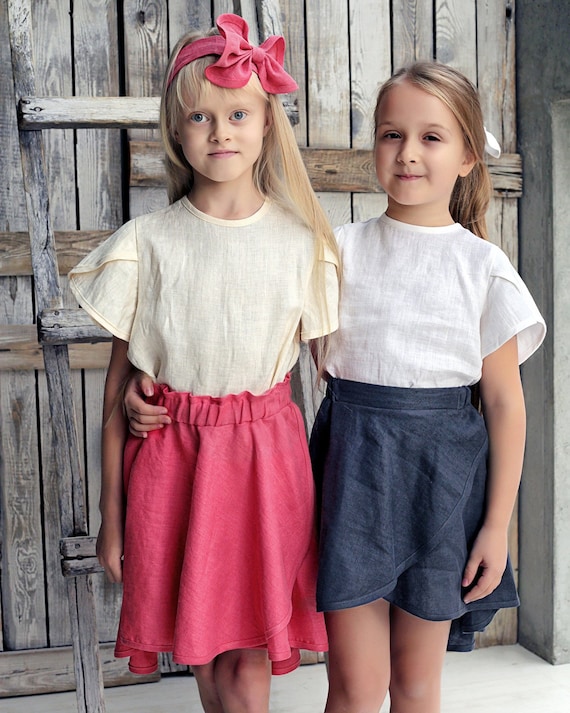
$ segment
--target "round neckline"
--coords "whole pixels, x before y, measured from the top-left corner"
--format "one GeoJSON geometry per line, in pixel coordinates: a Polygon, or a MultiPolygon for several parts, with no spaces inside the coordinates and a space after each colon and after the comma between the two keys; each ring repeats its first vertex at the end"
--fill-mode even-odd
{"type": "Polygon", "coordinates": [[[235,219],[226,219],[215,217],[201,211],[191,202],[186,195],[179,200],[185,209],[201,220],[215,225],[237,227],[249,225],[258,221],[266,214],[270,206],[270,201],[266,198],[260,208],[251,215],[245,218],[235,219]]]}
{"type": "Polygon", "coordinates": [[[379,220],[392,227],[400,230],[417,233],[419,232],[427,234],[441,234],[450,233],[456,231],[460,224],[456,222],[449,225],[441,226],[423,226],[406,223],[390,217],[384,212],[379,218],[379,220]]]}

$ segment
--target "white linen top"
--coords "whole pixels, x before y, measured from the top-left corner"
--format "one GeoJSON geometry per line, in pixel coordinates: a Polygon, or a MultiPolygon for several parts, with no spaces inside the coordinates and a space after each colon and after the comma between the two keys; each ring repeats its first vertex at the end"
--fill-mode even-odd
{"type": "Polygon", "coordinates": [[[342,226],[336,230],[343,266],[343,278],[339,314],[340,329],[330,337],[330,351],[324,367],[331,375],[339,378],[387,386],[429,388],[471,385],[480,379],[483,359],[517,334],[519,363],[525,361],[542,343],[546,330],[545,323],[527,288],[503,251],[495,245],[478,237],[458,224],[442,227],[420,227],[399,222],[384,215],[369,221],[342,226]]]}
{"type": "Polygon", "coordinates": [[[247,390],[258,395],[283,380],[298,358],[301,339],[309,340],[332,332],[338,325],[338,281],[334,255],[326,253],[320,282],[315,269],[315,239],[309,230],[269,200],[253,216],[238,220],[218,219],[198,211],[185,197],[166,208],[131,220],[80,262],[69,274],[71,290],[85,310],[116,337],[129,342],[128,358],[136,367],[175,390],[216,397],[247,390]]]}

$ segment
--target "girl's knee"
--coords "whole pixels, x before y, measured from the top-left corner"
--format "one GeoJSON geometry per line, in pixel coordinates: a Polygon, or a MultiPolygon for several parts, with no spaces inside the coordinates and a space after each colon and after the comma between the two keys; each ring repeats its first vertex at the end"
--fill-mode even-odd
{"type": "Polygon", "coordinates": [[[441,693],[441,670],[437,667],[408,666],[396,665],[392,667],[390,693],[392,704],[392,710],[396,713],[401,712],[436,713],[439,709],[439,705],[441,693]]]}
{"type": "Polygon", "coordinates": [[[260,677],[264,679],[270,675],[270,663],[266,651],[261,649],[241,649],[223,653],[217,657],[215,671],[218,680],[222,677],[235,680],[260,677]]]}
{"type": "Polygon", "coordinates": [[[217,657],[215,669],[216,686],[225,709],[253,712],[268,711],[271,674],[271,667],[266,650],[247,649],[225,652],[217,657]]]}
{"type": "Polygon", "coordinates": [[[368,687],[364,686],[351,686],[345,687],[332,685],[332,681],[331,684],[324,713],[343,713],[347,711],[361,713],[378,713],[387,695],[387,687],[379,686],[368,687]]]}

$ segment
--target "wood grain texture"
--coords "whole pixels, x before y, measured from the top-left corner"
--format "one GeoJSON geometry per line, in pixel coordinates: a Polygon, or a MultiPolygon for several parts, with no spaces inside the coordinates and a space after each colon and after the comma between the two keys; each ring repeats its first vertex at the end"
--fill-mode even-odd
{"type": "Polygon", "coordinates": [[[213,25],[212,14],[208,3],[200,2],[189,2],[186,0],[169,0],[168,6],[169,30],[169,51],[171,51],[181,35],[189,31],[204,31],[209,29],[213,25]]]}
{"type": "MultiPolygon", "coordinates": [[[[115,228],[124,223],[122,191],[122,145],[120,132],[100,129],[77,132],[77,188],[79,211],[78,226],[83,229],[104,228],[115,228]]],[[[105,96],[117,96],[120,92],[118,69],[119,65],[118,6],[114,0],[92,0],[75,5],[73,37],[76,81],[75,92],[82,95],[105,96]]],[[[95,535],[100,524],[99,503],[101,472],[101,422],[103,409],[104,369],[94,369],[83,372],[81,385],[85,401],[89,406],[85,410],[79,423],[83,441],[83,455],[85,467],[86,511],[88,531],[95,535]]],[[[103,577],[93,579],[93,592],[95,600],[98,636],[100,641],[110,641],[116,637],[121,603],[121,592],[103,577]]],[[[41,325],[46,325],[46,313],[41,315],[41,325]]],[[[77,305],[73,297],[72,304],[77,305]]]]}
{"type": "MultiPolygon", "coordinates": [[[[4,633],[4,645],[11,649],[22,649],[28,646],[47,646],[48,634],[45,601],[45,565],[43,555],[38,447],[39,436],[36,426],[36,405],[35,376],[18,371],[4,377],[0,397],[2,405],[1,412],[9,417],[4,417],[0,433],[3,457],[0,461],[2,470],[0,501],[3,509],[2,598],[4,633]]],[[[2,323],[32,322],[33,300],[30,279],[8,278],[3,281],[1,294],[3,298],[2,323]]],[[[20,40],[23,51],[15,57],[17,66],[24,69],[30,62],[31,47],[24,32],[29,20],[29,8],[15,6],[8,2],[4,40],[9,48],[20,40]]],[[[25,85],[15,83],[13,100],[25,85]]],[[[21,168],[15,187],[23,188],[21,168]]],[[[25,224],[26,213],[13,217],[25,224]]],[[[21,155],[18,151],[15,166],[21,166],[21,155]]],[[[27,81],[25,88],[35,86],[32,81],[27,81]]],[[[12,110],[8,116],[15,118],[12,110]]]]}
{"type": "MultiPolygon", "coordinates": [[[[491,238],[517,263],[517,198],[522,190],[522,169],[516,151],[514,71],[514,3],[509,0],[413,0],[348,3],[344,0],[306,3],[302,0],[283,0],[269,3],[268,16],[280,21],[287,43],[286,67],[300,84],[296,98],[300,120],[294,129],[299,145],[312,145],[305,156],[321,201],[333,224],[369,218],[382,212],[387,197],[377,188],[371,158],[356,151],[367,151],[366,102],[374,97],[375,85],[390,71],[390,53],[395,67],[417,57],[432,57],[435,51],[479,81],[486,122],[507,153],[491,166],[495,191],[488,217],[491,238]]],[[[167,205],[159,155],[134,156],[121,167],[121,191],[115,193],[115,167],[120,158],[118,126],[137,127],[136,137],[147,138],[157,122],[159,84],[168,51],[185,28],[210,26],[214,15],[241,7],[249,20],[264,1],[196,3],[185,0],[136,1],[84,0],[71,4],[54,0],[33,0],[35,66],[40,70],[24,95],[35,103],[23,106],[24,124],[43,128],[46,151],[47,193],[56,241],[59,273],[63,275],[125,218],[167,205]],[[124,85],[115,90],[120,68],[128,93],[152,96],[107,98],[125,90],[124,85]],[[113,127],[113,131],[59,129],[71,125],[113,127]],[[115,31],[126,27],[124,57],[115,31]],[[133,168],[129,197],[121,193],[129,184],[129,166],[133,168]],[[124,18],[115,17],[119,7],[124,7],[124,18]],[[145,161],[155,162],[155,168],[145,169],[145,161]]],[[[48,557],[41,563],[47,595],[33,594],[48,603],[43,623],[26,638],[27,622],[20,628],[25,647],[40,641],[51,617],[51,642],[65,642],[66,598],[56,603],[55,582],[64,589],[68,586],[59,575],[59,553],[52,552],[54,512],[57,495],[53,487],[58,469],[49,443],[51,422],[47,401],[42,349],[37,340],[30,274],[32,270],[17,133],[16,104],[10,72],[0,72],[0,231],[0,392],[2,401],[0,431],[2,496],[31,498],[29,523],[8,511],[10,500],[3,501],[2,581],[0,649],[13,646],[10,630],[20,623],[14,614],[15,598],[10,599],[7,568],[17,568],[20,546],[10,552],[10,540],[29,538],[40,558],[43,545],[48,557]],[[35,437],[42,449],[16,437],[13,404],[20,403],[19,423],[41,426],[35,437]],[[28,483],[41,484],[45,495],[43,505],[28,483]],[[41,543],[41,518],[47,517],[46,544],[41,543]],[[29,470],[28,481],[19,474],[22,461],[29,470]]],[[[81,427],[77,436],[87,467],[88,530],[94,535],[98,525],[96,472],[99,467],[100,404],[104,369],[109,359],[109,343],[80,343],[68,347],[75,406],[81,427]],[[81,376],[80,367],[101,370],[81,376]],[[88,405],[83,414],[82,392],[88,405]]],[[[499,619],[480,640],[480,645],[511,640],[517,626],[499,619]]],[[[10,63],[7,20],[8,0],[1,0],[0,11],[0,59],[6,68],[10,63]]],[[[95,587],[107,608],[110,602],[101,578],[95,587]]],[[[59,281],[65,307],[71,305],[64,278],[59,281]]],[[[303,372],[310,381],[312,376],[309,362],[303,372]]]]}
{"type": "Polygon", "coordinates": [[[390,3],[385,0],[381,2],[374,0],[365,0],[351,5],[349,23],[350,39],[350,54],[351,114],[351,147],[357,149],[371,149],[373,145],[374,126],[373,115],[379,86],[391,75],[390,3]]]}
{"type": "MultiPolygon", "coordinates": [[[[485,0],[477,3],[477,50],[476,54],[478,83],[485,122],[490,130],[495,134],[504,151],[515,151],[517,145],[516,134],[515,39],[514,16],[514,3],[510,0],[485,0]]],[[[518,262],[518,203],[495,196],[491,202],[487,216],[490,239],[505,251],[515,266],[518,262]]],[[[517,642],[517,609],[500,610],[486,631],[477,637],[477,646],[490,646],[499,643],[509,644],[517,642]]],[[[509,530],[509,548],[511,560],[516,573],[518,569],[518,521],[516,507],[509,530]]]]}
{"type": "MultiPolygon", "coordinates": [[[[81,472],[73,396],[67,348],[63,346],[50,346],[43,349],[53,437],[55,460],[57,466],[60,524],[63,535],[85,531],[84,493],[81,472]]],[[[62,300],[50,213],[42,136],[39,132],[20,132],[20,141],[23,179],[27,197],[27,209],[37,310],[62,307],[62,300]]],[[[97,641],[94,603],[89,578],[68,580],[67,589],[73,642],[76,655],[74,660],[78,710],[92,713],[105,711],[102,695],[102,680],[97,641]]],[[[32,26],[30,20],[30,5],[26,2],[9,2],[9,17],[10,39],[13,62],[16,97],[35,92],[35,70],[32,59],[32,26]]]]}
{"type": "Polygon", "coordinates": [[[350,96],[348,26],[348,9],[345,3],[317,0],[308,4],[306,13],[307,57],[307,88],[309,113],[308,118],[308,144],[313,147],[346,148],[350,147],[350,96]]]}
{"type": "MultiPolygon", "coordinates": [[[[69,230],[67,231],[54,231],[58,263],[59,275],[65,275],[84,257],[108,237],[112,234],[113,230],[69,230]]],[[[26,230],[18,232],[0,232],[0,276],[13,276],[32,275],[32,269],[29,234],[26,230]]]]}
{"type": "Polygon", "coordinates": [[[126,128],[130,127],[153,128],[157,126],[159,113],[159,96],[137,97],[89,97],[56,97],[28,96],[22,98],[19,105],[20,128],[27,130],[38,130],[54,128],[60,129],[69,128],[126,128]]]}
{"type": "MultiPolygon", "coordinates": [[[[0,442],[3,456],[0,462],[0,500],[3,509],[2,560],[2,570],[1,587],[4,648],[17,649],[44,647],[48,644],[41,517],[41,495],[38,477],[38,434],[30,415],[35,413],[35,390],[29,378],[18,369],[10,380],[5,379],[0,394],[0,410],[5,419],[0,435],[0,442]]],[[[23,293],[24,307],[29,295],[23,293]]]]}
{"type": "MultiPolygon", "coordinates": [[[[10,372],[14,378],[18,377],[20,381],[26,376],[25,371],[44,371],[43,351],[37,340],[37,330],[35,325],[0,326],[0,372],[10,372]]],[[[70,365],[72,370],[89,369],[103,369],[107,367],[110,355],[110,342],[94,343],[81,343],[70,345],[68,349],[70,365]]],[[[1,430],[7,439],[10,430],[8,425],[1,430]]],[[[6,447],[5,456],[16,455],[12,450],[6,447]]],[[[9,409],[2,412],[7,418],[12,413],[9,409]]],[[[5,461],[6,468],[12,467],[10,461],[5,461]]],[[[36,378],[32,372],[31,378],[34,383],[36,378]]]]}
{"type": "Polygon", "coordinates": [[[304,0],[289,0],[281,3],[282,28],[286,43],[285,68],[297,82],[299,89],[293,97],[295,104],[297,121],[292,123],[295,136],[299,146],[307,146],[307,102],[306,89],[307,85],[306,64],[306,48],[304,0]]]}
{"type": "Polygon", "coordinates": [[[476,0],[435,0],[435,55],[437,60],[451,66],[465,74],[472,82],[477,83],[476,60],[476,39],[477,35],[476,20],[476,0]]]}
{"type": "MultiPolygon", "coordinates": [[[[71,643],[71,628],[66,586],[60,574],[58,543],[61,532],[59,513],[60,488],[59,475],[52,434],[52,425],[47,382],[43,371],[37,377],[37,419],[39,423],[39,441],[41,456],[40,474],[43,493],[43,508],[47,612],[50,622],[50,645],[65,645],[71,643]]],[[[32,6],[33,34],[32,38],[37,89],[46,95],[67,95],[73,92],[71,32],[71,17],[67,7],[62,3],[55,5],[49,0],[41,0],[32,6]]],[[[77,217],[75,173],[69,170],[75,159],[75,138],[72,129],[57,131],[46,131],[41,134],[44,153],[51,226],[75,226],[77,217]]],[[[64,301],[63,293],[65,280],[59,280],[63,305],[64,301]]],[[[75,408],[82,406],[74,400],[75,408]]]]}
{"type": "Polygon", "coordinates": [[[44,311],[38,316],[38,332],[39,340],[42,345],[50,345],[86,342],[95,343],[101,341],[110,341],[111,334],[96,324],[84,310],[73,308],[44,311]]]}
{"type": "Polygon", "coordinates": [[[420,59],[434,59],[434,25],[433,2],[429,0],[403,0],[397,3],[392,3],[393,12],[392,17],[392,41],[393,67],[394,71],[407,64],[420,59]]]}
{"type": "MultiPolygon", "coordinates": [[[[382,192],[375,175],[373,152],[369,149],[340,149],[301,147],[301,153],[314,190],[319,191],[378,193],[382,192]]],[[[131,167],[131,186],[164,186],[165,176],[162,160],[163,152],[161,144],[157,142],[138,142],[134,141],[130,143],[131,167]]],[[[491,175],[495,192],[498,196],[516,198],[522,194],[522,167],[520,155],[504,153],[499,159],[489,158],[487,162],[491,175]]]]}
{"type": "MultiPolygon", "coordinates": [[[[391,7],[388,1],[368,0],[350,5],[349,31],[350,35],[351,75],[351,145],[353,150],[369,150],[373,148],[374,140],[374,112],[379,86],[391,75],[391,40],[390,33],[391,7]]],[[[381,193],[376,179],[373,157],[371,153],[366,158],[362,156],[363,172],[359,171],[356,176],[368,179],[367,183],[357,189],[352,189],[352,220],[358,220],[358,216],[367,211],[375,215],[380,215],[385,208],[386,202],[385,196],[381,193]]],[[[344,175],[344,162],[341,172],[344,175]]]]}
{"type": "MultiPolygon", "coordinates": [[[[0,654],[0,698],[68,691],[74,690],[75,686],[73,666],[73,649],[69,646],[31,651],[25,651],[9,654],[0,654]]],[[[115,659],[113,655],[114,645],[104,643],[100,648],[103,674],[105,686],[131,685],[135,683],[156,681],[160,678],[159,673],[142,677],[129,673],[127,659],[115,659]]],[[[50,708],[44,708],[44,711],[55,710],[57,698],[53,698],[50,708]]],[[[22,711],[27,710],[29,702],[22,701],[22,711]]]]}

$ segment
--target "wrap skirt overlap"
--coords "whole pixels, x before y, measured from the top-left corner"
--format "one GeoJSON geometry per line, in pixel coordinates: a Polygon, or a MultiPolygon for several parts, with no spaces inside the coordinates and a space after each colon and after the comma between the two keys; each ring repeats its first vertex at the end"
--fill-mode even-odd
{"type": "Polygon", "coordinates": [[[461,582],[468,554],[484,518],[487,468],[488,440],[483,418],[472,405],[469,387],[430,389],[402,388],[371,385],[329,377],[327,393],[315,421],[310,448],[321,508],[319,570],[317,597],[318,610],[329,611],[358,606],[383,598],[407,612],[430,621],[452,620],[448,650],[467,651],[474,647],[474,633],[486,627],[498,609],[518,606],[519,602],[510,561],[496,590],[486,597],[466,606],[461,582]]]}

